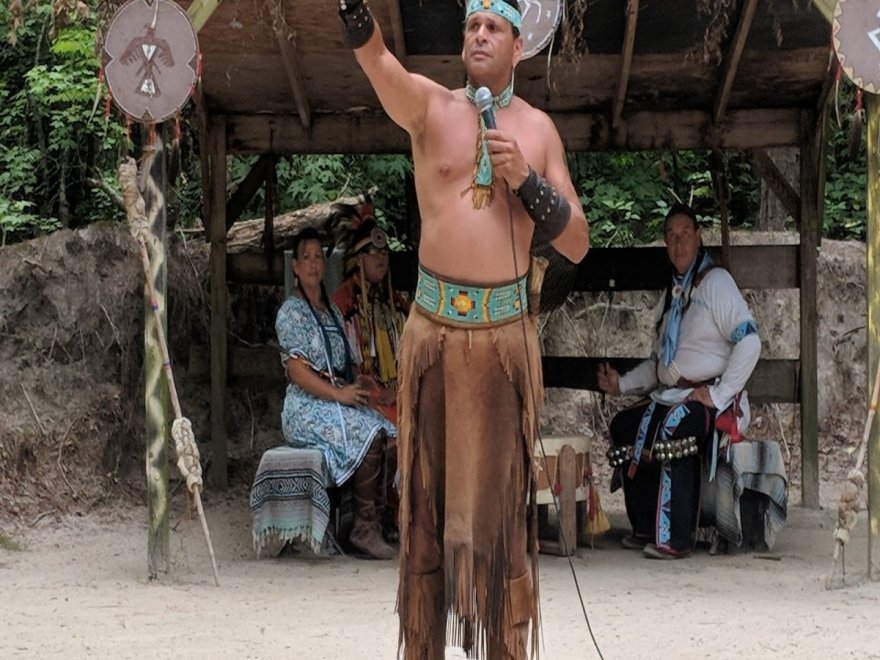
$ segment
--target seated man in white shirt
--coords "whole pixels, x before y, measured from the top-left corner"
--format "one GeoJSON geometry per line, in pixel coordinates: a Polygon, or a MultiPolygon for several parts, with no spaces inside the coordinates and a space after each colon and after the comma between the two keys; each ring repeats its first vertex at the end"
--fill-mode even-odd
{"type": "Polygon", "coordinates": [[[598,387],[608,394],[648,393],[650,399],[617,414],[610,424],[611,444],[609,457],[615,469],[611,490],[623,485],[627,512],[634,533],[622,541],[625,547],[643,550],[647,557],[661,559],[685,557],[693,548],[700,501],[701,461],[705,460],[712,474],[717,453],[717,435],[723,431],[738,439],[749,421],[748,401],[743,389],[758,360],[761,346],[755,321],[730,273],[714,265],[703,247],[695,212],[684,204],[672,206],[664,222],[665,244],[671,265],[670,280],[658,305],[654,350],[650,358],[622,376],[607,363],[599,366],[598,387]]]}

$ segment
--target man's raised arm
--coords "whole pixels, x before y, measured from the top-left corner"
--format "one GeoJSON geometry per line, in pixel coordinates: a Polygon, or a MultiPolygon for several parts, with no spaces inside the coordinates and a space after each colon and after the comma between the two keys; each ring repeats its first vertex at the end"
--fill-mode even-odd
{"type": "Polygon", "coordinates": [[[426,78],[408,72],[385,45],[379,26],[375,21],[365,0],[339,0],[339,15],[342,21],[343,33],[349,46],[354,49],[356,59],[366,74],[385,111],[394,122],[412,135],[418,133],[426,115],[429,93],[436,84],[426,78]]]}

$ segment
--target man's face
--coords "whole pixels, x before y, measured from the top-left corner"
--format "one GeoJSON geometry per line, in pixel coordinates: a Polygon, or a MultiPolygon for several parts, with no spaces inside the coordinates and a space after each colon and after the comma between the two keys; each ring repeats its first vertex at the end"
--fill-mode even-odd
{"type": "Polygon", "coordinates": [[[387,247],[379,248],[372,246],[367,250],[359,255],[364,274],[365,279],[372,284],[380,284],[388,272],[389,264],[389,252],[387,247]]]}
{"type": "Polygon", "coordinates": [[[666,224],[665,239],[668,256],[676,271],[680,275],[685,273],[694,260],[701,244],[701,237],[700,232],[691,218],[683,214],[678,214],[669,218],[666,224]]]}
{"type": "Polygon", "coordinates": [[[506,78],[520,60],[523,48],[523,36],[515,37],[511,23],[493,12],[483,11],[470,14],[465,23],[462,59],[471,82],[475,85],[492,85],[492,83],[506,84],[506,78]],[[504,80],[497,80],[503,76],[504,80]]]}

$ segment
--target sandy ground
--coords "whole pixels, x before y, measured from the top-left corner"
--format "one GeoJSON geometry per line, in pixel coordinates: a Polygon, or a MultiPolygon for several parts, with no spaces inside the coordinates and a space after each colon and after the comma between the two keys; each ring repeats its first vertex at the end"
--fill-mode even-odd
{"type": "MultiPolygon", "coordinates": [[[[246,495],[240,493],[207,503],[207,514],[218,557],[222,587],[215,587],[199,525],[176,514],[171,543],[172,570],[153,583],[146,579],[146,509],[120,506],[62,520],[45,517],[30,528],[12,534],[22,550],[0,550],[0,658],[140,658],[144,657],[366,659],[395,657],[398,624],[394,611],[397,563],[352,559],[256,559],[252,549],[246,495]]],[[[592,548],[580,548],[573,563],[594,635],[605,658],[880,658],[880,584],[865,580],[867,547],[864,514],[847,554],[847,587],[829,591],[823,588],[830,564],[834,511],[793,509],[772,553],[765,555],[710,556],[703,550],[686,561],[654,562],[618,545],[625,519],[615,501],[605,505],[616,528],[592,548]]],[[[567,560],[541,555],[544,659],[600,658],[591,641],[567,560]]],[[[447,658],[464,658],[460,651],[447,650],[447,658]]]]}

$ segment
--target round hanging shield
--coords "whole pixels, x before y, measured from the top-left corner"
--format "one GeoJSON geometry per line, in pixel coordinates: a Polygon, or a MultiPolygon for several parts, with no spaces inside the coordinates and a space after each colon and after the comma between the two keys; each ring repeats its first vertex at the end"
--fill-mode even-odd
{"type": "Polygon", "coordinates": [[[871,93],[880,93],[880,3],[876,0],[838,0],[834,10],[832,35],[833,45],[842,69],[855,85],[871,93]]]}
{"type": "Polygon", "coordinates": [[[522,26],[521,33],[524,39],[524,51],[521,59],[527,59],[537,54],[549,43],[559,25],[562,15],[562,0],[518,0],[522,17],[522,26]]]}
{"type": "Polygon", "coordinates": [[[159,123],[171,117],[184,106],[192,92],[198,76],[198,43],[191,21],[179,5],[169,0],[130,0],[117,11],[108,28],[102,51],[102,59],[105,77],[114,101],[123,112],[135,121],[147,123],[159,123]]]}

